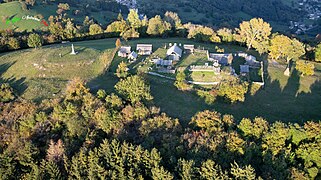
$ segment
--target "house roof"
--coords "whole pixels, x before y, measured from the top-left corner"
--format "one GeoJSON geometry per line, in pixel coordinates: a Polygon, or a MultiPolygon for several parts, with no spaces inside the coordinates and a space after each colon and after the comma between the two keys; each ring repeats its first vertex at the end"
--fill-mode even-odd
{"type": "Polygon", "coordinates": [[[129,46],[121,46],[119,51],[123,53],[130,53],[131,51],[131,47],[129,46]]]}
{"type": "Polygon", "coordinates": [[[175,44],[170,48],[169,48],[166,54],[168,55],[172,55],[173,53],[179,56],[180,58],[182,55],[182,49],[181,49],[175,44]]]}
{"type": "Polygon", "coordinates": [[[152,51],[152,44],[137,44],[136,50],[147,50],[152,51]]]}
{"type": "Polygon", "coordinates": [[[249,73],[249,65],[240,65],[240,73],[249,73]]]}
{"type": "Polygon", "coordinates": [[[168,60],[158,59],[153,59],[153,62],[158,65],[167,66],[173,65],[172,64],[172,60],[168,60]]]}
{"type": "Polygon", "coordinates": [[[228,58],[230,54],[222,54],[214,53],[210,53],[209,56],[209,60],[213,61],[217,60],[215,61],[218,61],[218,63],[222,64],[226,64],[224,65],[228,64],[228,58]]]}
{"type": "Polygon", "coordinates": [[[128,55],[129,58],[132,57],[136,59],[138,56],[139,55],[135,52],[133,50],[129,56],[128,55]]]}
{"type": "Polygon", "coordinates": [[[194,45],[190,45],[186,44],[182,47],[184,47],[184,49],[194,49],[194,45]]]}

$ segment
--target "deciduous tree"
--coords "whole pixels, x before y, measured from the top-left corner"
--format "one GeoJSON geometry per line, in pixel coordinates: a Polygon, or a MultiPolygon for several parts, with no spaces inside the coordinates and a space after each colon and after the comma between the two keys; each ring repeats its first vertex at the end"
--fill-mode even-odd
{"type": "Polygon", "coordinates": [[[28,41],[27,39],[28,43],[28,46],[31,47],[37,48],[42,46],[42,39],[40,35],[36,34],[32,33],[34,34],[30,34],[28,37],[28,41]]]}
{"type": "Polygon", "coordinates": [[[249,21],[245,21],[241,23],[239,28],[237,30],[237,35],[240,36],[239,39],[240,42],[244,42],[248,48],[248,50],[252,48],[252,47],[256,49],[259,53],[262,53],[267,52],[268,48],[269,41],[269,37],[271,33],[272,28],[271,28],[269,23],[263,21],[263,19],[259,18],[254,18],[249,21]]]}
{"type": "Polygon", "coordinates": [[[115,88],[119,94],[123,96],[125,99],[129,100],[134,104],[141,101],[142,100],[152,100],[153,98],[150,93],[150,88],[145,82],[142,78],[137,75],[133,76],[132,76],[125,78],[127,79],[121,79],[115,86],[115,88]]]}
{"type": "Polygon", "coordinates": [[[300,61],[296,61],[296,67],[295,65],[296,70],[298,70],[301,74],[301,76],[307,75],[308,76],[314,75],[314,65],[313,63],[302,60],[298,60],[300,61]]]}

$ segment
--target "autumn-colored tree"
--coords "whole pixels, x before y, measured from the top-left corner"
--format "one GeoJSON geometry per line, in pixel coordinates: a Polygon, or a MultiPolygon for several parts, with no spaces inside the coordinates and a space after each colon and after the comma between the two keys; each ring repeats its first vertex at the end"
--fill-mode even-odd
{"type": "Polygon", "coordinates": [[[164,21],[165,21],[171,24],[171,27],[176,29],[181,27],[182,25],[181,20],[177,13],[169,11],[166,11],[165,15],[164,16],[164,21]]]}
{"type": "Polygon", "coordinates": [[[226,28],[222,28],[218,30],[217,33],[220,37],[221,37],[222,41],[227,42],[232,42],[233,40],[233,31],[230,29],[226,28]]]}
{"type": "Polygon", "coordinates": [[[269,48],[269,54],[271,58],[276,59],[285,59],[288,64],[288,66],[284,74],[288,76],[290,75],[290,69],[289,65],[291,61],[296,61],[302,56],[306,53],[305,52],[304,44],[299,41],[296,39],[290,39],[289,37],[282,35],[276,35],[271,39],[271,44],[269,48]]]}
{"type": "Polygon", "coordinates": [[[150,19],[149,22],[147,32],[150,35],[159,36],[164,34],[167,31],[171,29],[171,25],[167,22],[163,21],[159,15],[154,16],[156,17],[150,19]]]}
{"type": "Polygon", "coordinates": [[[91,35],[95,35],[103,33],[103,31],[101,27],[97,24],[93,24],[89,26],[89,34],[91,35]]]}
{"type": "Polygon", "coordinates": [[[117,70],[116,71],[116,76],[120,78],[124,78],[128,76],[128,68],[126,63],[122,61],[118,66],[117,70]]]}
{"type": "Polygon", "coordinates": [[[12,38],[9,39],[8,43],[9,49],[19,49],[20,47],[20,43],[18,39],[12,37],[12,38]]]}
{"type": "Polygon", "coordinates": [[[298,60],[300,61],[296,61],[296,67],[295,65],[296,70],[298,70],[301,74],[302,78],[305,75],[309,76],[314,75],[314,64],[312,62],[308,62],[303,60],[298,60]]]}
{"type": "Polygon", "coordinates": [[[128,29],[129,29],[129,27],[127,23],[125,22],[127,21],[122,20],[120,21],[115,21],[108,25],[106,31],[107,32],[121,33],[124,32],[128,29]]]}
{"type": "Polygon", "coordinates": [[[241,82],[237,80],[233,80],[229,81],[225,81],[221,82],[219,88],[218,95],[226,98],[232,103],[234,103],[238,101],[243,102],[245,101],[245,94],[247,93],[248,87],[248,83],[246,82],[241,82]]]}
{"type": "Polygon", "coordinates": [[[65,151],[63,143],[61,139],[59,139],[56,143],[52,140],[50,140],[49,149],[48,147],[47,153],[47,157],[46,155],[47,160],[52,161],[56,163],[62,162],[63,160],[63,156],[65,155],[65,151]]]}
{"type": "Polygon", "coordinates": [[[269,37],[271,33],[272,28],[271,28],[269,23],[263,21],[263,19],[259,18],[254,18],[249,21],[243,21],[240,25],[240,27],[235,31],[237,31],[238,41],[243,42],[245,43],[248,48],[248,50],[252,48],[252,47],[256,49],[260,54],[267,52],[268,48],[269,41],[269,37]]]}
{"type": "Polygon", "coordinates": [[[9,84],[5,83],[4,84],[0,84],[0,102],[8,102],[14,99],[15,97],[13,93],[13,89],[11,88],[9,84]]]}
{"type": "Polygon", "coordinates": [[[133,9],[130,9],[130,12],[129,12],[127,20],[131,28],[136,29],[138,29],[141,25],[141,21],[140,19],[137,11],[133,9]]]}
{"type": "Polygon", "coordinates": [[[36,34],[32,33],[34,34],[30,34],[28,37],[28,43],[27,43],[29,47],[32,47],[37,48],[42,46],[42,39],[40,35],[36,34]]]}
{"type": "Polygon", "coordinates": [[[127,41],[129,39],[135,38],[139,38],[139,34],[140,35],[135,29],[131,28],[121,33],[122,38],[126,40],[127,41]]]}
{"type": "Polygon", "coordinates": [[[121,45],[121,42],[119,38],[118,37],[115,43],[115,45],[118,49],[121,45]]]}

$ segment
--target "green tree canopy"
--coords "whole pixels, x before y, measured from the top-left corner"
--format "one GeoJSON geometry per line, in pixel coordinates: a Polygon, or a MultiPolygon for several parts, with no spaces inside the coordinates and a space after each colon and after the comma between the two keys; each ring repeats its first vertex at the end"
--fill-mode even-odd
{"type": "Polygon", "coordinates": [[[163,35],[165,32],[166,31],[167,31],[171,29],[171,25],[167,22],[163,21],[159,15],[154,16],[156,17],[150,19],[148,25],[147,33],[150,35],[159,36],[163,35]]]}
{"type": "Polygon", "coordinates": [[[115,86],[115,88],[119,94],[123,96],[125,99],[129,100],[134,104],[141,101],[142,100],[152,100],[153,98],[150,93],[150,88],[145,82],[142,78],[137,75],[133,76],[132,76],[125,78],[127,79],[121,79],[115,86]]]}
{"type": "Polygon", "coordinates": [[[34,34],[30,34],[28,37],[28,41],[27,39],[28,43],[27,41],[29,47],[32,47],[37,48],[42,46],[42,39],[40,35],[36,34],[32,33],[34,34]]]}

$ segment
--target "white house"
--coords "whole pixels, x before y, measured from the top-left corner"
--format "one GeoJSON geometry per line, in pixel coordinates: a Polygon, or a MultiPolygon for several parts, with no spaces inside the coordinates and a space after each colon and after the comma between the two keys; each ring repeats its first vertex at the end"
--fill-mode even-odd
{"type": "Polygon", "coordinates": [[[137,44],[136,51],[137,51],[139,55],[151,55],[152,53],[152,44],[137,44]]]}
{"type": "Polygon", "coordinates": [[[129,46],[121,46],[118,52],[118,56],[121,57],[128,57],[128,56],[131,52],[131,47],[129,46]]]}
{"type": "Polygon", "coordinates": [[[176,42],[173,46],[168,49],[166,55],[167,55],[169,60],[173,60],[176,61],[180,60],[180,59],[182,56],[182,49],[177,46],[176,42]]]}
{"type": "Polygon", "coordinates": [[[184,44],[183,49],[184,47],[184,52],[189,53],[193,53],[195,48],[194,45],[192,45],[184,44]]]}

